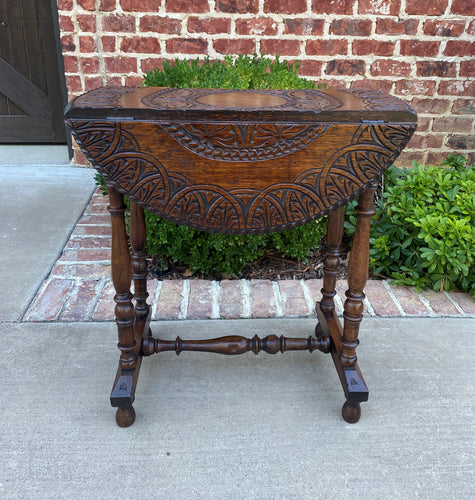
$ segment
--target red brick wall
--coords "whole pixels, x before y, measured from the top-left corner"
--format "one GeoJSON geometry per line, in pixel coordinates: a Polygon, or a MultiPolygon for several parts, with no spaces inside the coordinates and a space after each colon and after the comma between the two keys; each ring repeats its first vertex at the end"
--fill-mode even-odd
{"type": "MultiPolygon", "coordinates": [[[[419,114],[419,128],[398,164],[409,166],[413,158],[423,163],[436,163],[452,152],[467,154],[475,161],[475,131],[474,124],[475,102],[474,58],[475,52],[475,3],[467,0],[167,0],[57,0],[67,86],[71,97],[105,84],[138,85],[145,71],[161,65],[163,59],[208,57],[219,60],[227,53],[262,53],[300,62],[300,75],[338,87],[352,88],[365,87],[377,88],[408,100],[419,114]]],[[[76,160],[83,161],[79,153],[76,160]]]]}

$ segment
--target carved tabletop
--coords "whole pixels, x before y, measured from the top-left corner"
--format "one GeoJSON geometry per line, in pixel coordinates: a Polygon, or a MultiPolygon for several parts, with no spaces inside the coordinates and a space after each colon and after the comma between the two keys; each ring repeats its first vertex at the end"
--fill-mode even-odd
{"type": "Polygon", "coordinates": [[[162,88],[102,88],[75,99],[67,109],[66,118],[78,143],[91,162],[113,185],[149,210],[170,220],[208,231],[232,233],[260,233],[286,229],[317,219],[334,208],[346,204],[389,166],[404,148],[415,128],[415,113],[405,102],[375,91],[323,90],[230,90],[162,88]]]}
{"type": "Polygon", "coordinates": [[[250,351],[274,354],[291,350],[318,350],[331,354],[345,394],[342,417],[353,424],[360,418],[360,402],[367,401],[369,393],[357,363],[358,334],[363,312],[364,288],[368,274],[370,221],[373,214],[372,201],[380,176],[397,158],[415,130],[417,117],[413,109],[401,100],[375,91],[364,90],[248,90],[110,87],[95,90],[77,98],[68,105],[65,117],[80,148],[105,179],[109,194],[112,231],[112,276],[115,289],[115,312],[119,339],[120,361],[110,401],[117,408],[116,421],[121,426],[129,426],[135,421],[134,398],[142,357],[165,351],[203,351],[224,354],[240,354],[250,351]],[[240,234],[273,232],[302,225],[328,214],[327,245],[321,301],[316,304],[317,324],[314,335],[304,338],[231,336],[201,340],[165,340],[151,337],[147,284],[146,237],[144,208],[172,221],[207,231],[240,234]],[[336,314],[334,300],[339,261],[339,251],[344,229],[344,206],[358,194],[357,221],[348,268],[348,284],[342,324],[336,314]],[[124,195],[130,199],[129,239],[126,231],[124,195]]]}

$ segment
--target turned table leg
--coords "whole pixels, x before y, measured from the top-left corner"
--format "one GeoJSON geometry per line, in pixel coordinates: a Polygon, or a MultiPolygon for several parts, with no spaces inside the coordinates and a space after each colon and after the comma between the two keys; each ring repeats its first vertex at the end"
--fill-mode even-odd
{"type": "Polygon", "coordinates": [[[131,263],[132,277],[134,284],[135,316],[135,339],[137,344],[141,345],[143,335],[151,335],[147,325],[150,309],[147,300],[149,295],[147,291],[147,281],[146,242],[146,233],[144,211],[142,207],[135,202],[131,202],[130,209],[130,241],[132,250],[131,257],[131,263]],[[147,328],[147,332],[143,331],[147,328]]]}
{"type": "Polygon", "coordinates": [[[131,284],[131,263],[124,216],[125,208],[122,195],[112,185],[107,184],[110,204],[109,209],[111,216],[112,242],[111,264],[112,270],[112,278],[116,293],[114,299],[116,303],[115,310],[116,321],[118,332],[118,347],[120,351],[119,368],[111,396],[112,405],[118,407],[116,418],[117,424],[122,427],[130,426],[135,421],[135,412],[132,406],[134,395],[133,375],[137,367],[138,351],[134,331],[134,323],[135,315],[130,288],[131,284]]]}
{"type": "MultiPolygon", "coordinates": [[[[357,224],[350,256],[348,270],[348,287],[343,315],[344,321],[341,342],[340,360],[350,383],[356,386],[365,385],[357,366],[356,348],[359,344],[358,337],[360,324],[362,320],[364,307],[363,302],[365,296],[363,290],[367,280],[369,265],[369,241],[371,217],[375,212],[372,205],[377,183],[373,184],[360,194],[359,204],[356,209],[357,215],[357,224]]],[[[342,413],[344,419],[351,424],[359,420],[361,411],[359,402],[367,399],[367,393],[365,398],[358,394],[358,386],[355,391],[347,394],[347,400],[343,406],[342,413]]]]}
{"type": "MultiPolygon", "coordinates": [[[[323,288],[321,289],[322,297],[321,301],[317,306],[326,317],[332,317],[335,313],[335,309],[334,298],[336,294],[336,282],[338,275],[338,269],[340,262],[340,249],[344,228],[344,207],[339,208],[328,216],[327,227],[327,248],[324,266],[323,288]]],[[[315,329],[315,334],[317,338],[328,344],[328,350],[330,349],[329,345],[330,341],[328,329],[324,329],[323,321],[319,321],[315,329]]]]}

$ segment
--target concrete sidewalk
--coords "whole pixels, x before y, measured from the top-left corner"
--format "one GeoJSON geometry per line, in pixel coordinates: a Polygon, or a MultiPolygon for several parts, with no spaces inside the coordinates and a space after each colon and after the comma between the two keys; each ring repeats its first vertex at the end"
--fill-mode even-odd
{"type": "MultiPolygon", "coordinates": [[[[202,499],[398,499],[457,500],[474,498],[475,443],[473,366],[474,352],[472,319],[390,319],[370,318],[365,321],[359,352],[360,365],[370,389],[370,400],[362,405],[362,419],[355,425],[346,424],[339,415],[344,396],[330,356],[317,353],[290,352],[283,355],[251,354],[233,357],[199,353],[164,353],[143,361],[135,402],[137,418],[132,428],[117,428],[108,399],[118,360],[114,323],[21,323],[0,325],[3,347],[2,372],[4,383],[0,397],[0,497],[26,499],[112,499],[119,498],[202,499]]],[[[303,336],[313,333],[313,319],[275,319],[269,320],[193,321],[158,322],[152,325],[153,332],[165,338],[220,336],[226,334],[303,336]]]]}
{"type": "MultiPolygon", "coordinates": [[[[339,416],[344,397],[330,357],[319,353],[226,357],[200,353],[164,354],[144,360],[136,396],[137,421],[128,429],[117,428],[108,399],[118,360],[116,328],[112,321],[74,321],[61,316],[23,321],[35,295],[53,279],[48,274],[56,265],[94,189],[93,171],[71,167],[23,166],[0,166],[1,265],[0,330],[3,345],[2,370],[4,383],[0,396],[0,498],[88,498],[240,499],[387,498],[468,499],[474,497],[475,442],[473,369],[475,322],[461,305],[456,315],[402,314],[393,318],[367,317],[362,326],[359,362],[370,389],[370,401],[362,405],[362,418],[357,425],[348,425],[339,416]]],[[[281,318],[228,320],[156,321],[151,329],[162,338],[205,338],[231,334],[305,336],[312,334],[316,319],[291,318],[283,314],[281,318]]]]}

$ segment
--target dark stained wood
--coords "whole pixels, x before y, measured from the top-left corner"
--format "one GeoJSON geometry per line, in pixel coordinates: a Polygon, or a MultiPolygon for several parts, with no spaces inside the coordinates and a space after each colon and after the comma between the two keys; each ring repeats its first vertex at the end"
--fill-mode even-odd
{"type": "Polygon", "coordinates": [[[120,355],[119,367],[111,396],[112,405],[118,407],[116,419],[120,426],[130,426],[135,418],[133,402],[142,357],[166,351],[200,351],[231,355],[263,351],[273,354],[290,350],[318,350],[331,354],[345,394],[342,417],[353,424],[361,417],[360,402],[367,401],[369,392],[357,363],[356,350],[363,309],[364,289],[368,272],[369,234],[373,195],[381,174],[394,162],[415,130],[417,117],[411,107],[396,98],[373,91],[309,90],[234,91],[205,89],[131,88],[102,88],[79,97],[67,107],[66,119],[78,144],[92,163],[105,177],[109,191],[112,226],[112,265],[120,355]],[[145,248],[146,239],[143,208],[174,221],[204,230],[232,234],[247,234],[271,232],[298,226],[328,214],[328,253],[325,261],[322,300],[316,306],[318,321],[314,337],[305,338],[228,336],[216,339],[193,340],[152,338],[150,330],[150,308],[147,303],[145,248]],[[342,325],[335,311],[334,298],[345,205],[358,195],[357,224],[348,270],[348,284],[342,325]],[[123,194],[131,199],[130,253],[125,229],[123,194]],[[133,298],[129,288],[133,279],[135,292],[133,298]]]}
{"type": "Polygon", "coordinates": [[[142,355],[147,356],[157,353],[168,351],[175,351],[177,355],[184,351],[192,351],[209,352],[227,355],[234,355],[243,354],[250,351],[257,355],[259,352],[264,351],[270,354],[282,353],[294,350],[307,350],[311,352],[315,350],[326,350],[325,343],[311,336],[307,338],[289,338],[282,336],[271,335],[261,339],[257,335],[252,338],[248,338],[241,336],[230,336],[213,339],[199,340],[184,340],[178,337],[174,340],[164,340],[156,338],[144,338],[142,344],[142,355]]]}
{"type": "Polygon", "coordinates": [[[63,119],[63,105],[61,79],[58,58],[58,50],[55,37],[59,35],[54,20],[56,4],[49,0],[0,0],[0,87],[0,141],[5,143],[24,142],[32,143],[39,142],[66,143],[66,134],[63,119]]]}

